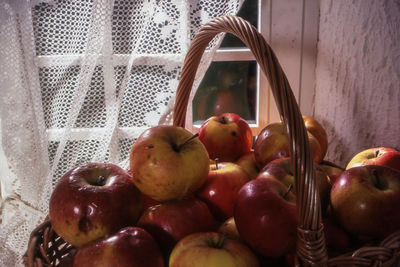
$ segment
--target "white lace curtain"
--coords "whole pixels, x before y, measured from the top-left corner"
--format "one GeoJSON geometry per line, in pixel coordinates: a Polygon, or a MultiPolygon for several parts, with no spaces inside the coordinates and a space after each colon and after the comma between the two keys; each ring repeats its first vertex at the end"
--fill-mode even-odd
{"type": "MultiPolygon", "coordinates": [[[[126,168],[130,148],[135,139],[144,129],[162,123],[171,123],[171,110],[182,64],[192,37],[200,26],[214,17],[225,14],[236,14],[243,0],[108,0],[59,0],[36,1],[32,0],[0,0],[0,104],[1,126],[0,173],[1,191],[0,266],[22,266],[21,256],[25,251],[29,235],[33,228],[43,221],[48,211],[48,201],[55,182],[70,168],[86,162],[112,162],[126,168]]],[[[210,45],[211,52],[204,57],[195,81],[195,89],[209,64],[213,53],[221,40],[221,34],[210,45]]]]}

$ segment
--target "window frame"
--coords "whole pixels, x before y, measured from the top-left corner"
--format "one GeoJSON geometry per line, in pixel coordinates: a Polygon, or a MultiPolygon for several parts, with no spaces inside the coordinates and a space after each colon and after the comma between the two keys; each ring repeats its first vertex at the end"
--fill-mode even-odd
{"type": "MultiPolygon", "coordinates": [[[[315,78],[315,73],[317,50],[319,15],[319,0],[257,0],[258,13],[257,26],[258,30],[275,52],[288,79],[301,111],[305,115],[313,116],[314,112],[315,78]]],[[[257,136],[260,131],[271,122],[280,121],[280,115],[277,109],[268,80],[265,75],[261,73],[259,65],[257,63],[257,85],[255,123],[249,123],[251,129],[254,136],[257,136]]],[[[237,48],[218,48],[215,52],[211,62],[232,61],[254,61],[255,59],[249,48],[245,47],[239,47],[237,48]]],[[[190,122],[185,126],[193,132],[198,132],[201,125],[192,123],[192,114],[190,114],[190,122]]],[[[189,103],[191,112],[192,99],[190,99],[189,103]]]]}

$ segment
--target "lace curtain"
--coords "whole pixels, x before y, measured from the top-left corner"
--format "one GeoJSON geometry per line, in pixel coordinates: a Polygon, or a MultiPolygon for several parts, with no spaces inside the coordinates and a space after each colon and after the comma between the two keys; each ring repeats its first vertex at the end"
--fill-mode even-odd
{"type": "MultiPolygon", "coordinates": [[[[30,232],[44,219],[48,211],[48,201],[54,185],[63,173],[75,166],[87,162],[113,162],[126,169],[130,147],[143,130],[154,125],[171,123],[173,103],[181,68],[191,39],[200,26],[212,18],[223,14],[236,14],[243,0],[117,0],[113,1],[62,0],[58,1],[2,0],[0,4],[0,110],[1,119],[0,180],[1,191],[0,266],[22,266],[21,256],[25,251],[30,232]]],[[[210,45],[210,53],[204,56],[195,81],[196,88],[211,60],[212,55],[220,43],[222,35],[218,35],[210,45]]]]}

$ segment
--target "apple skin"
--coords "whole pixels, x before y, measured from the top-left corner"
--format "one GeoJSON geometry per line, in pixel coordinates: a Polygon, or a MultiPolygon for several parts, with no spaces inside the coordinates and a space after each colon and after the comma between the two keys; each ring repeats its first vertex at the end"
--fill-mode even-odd
{"type": "Polygon", "coordinates": [[[353,167],[367,165],[380,165],[393,168],[400,171],[400,152],[392,148],[386,147],[375,147],[373,148],[369,148],[362,151],[356,154],[350,161],[346,167],[346,170],[353,167]]]}
{"type": "Polygon", "coordinates": [[[234,212],[234,217],[237,229],[241,237],[249,246],[262,255],[266,257],[277,258],[295,250],[298,220],[295,196],[292,192],[288,192],[288,188],[281,182],[275,179],[257,178],[246,183],[240,190],[236,202],[234,212]]]}
{"type": "Polygon", "coordinates": [[[249,179],[255,179],[259,173],[261,171],[260,170],[255,159],[254,151],[253,150],[247,153],[246,153],[239,158],[236,162],[236,164],[237,164],[243,168],[247,173],[249,177],[249,179]]]}
{"type": "Polygon", "coordinates": [[[368,165],[364,166],[354,167],[343,172],[333,185],[331,192],[331,203],[332,213],[345,230],[356,237],[360,240],[368,240],[376,238],[382,239],[391,233],[400,229],[400,214],[399,210],[400,202],[400,172],[394,169],[388,167],[376,165],[368,165]]]}
{"type": "Polygon", "coordinates": [[[302,117],[305,124],[305,126],[306,130],[312,134],[318,141],[320,145],[322,154],[322,160],[325,156],[328,148],[328,136],[325,130],[325,129],[315,118],[308,116],[303,115],[302,117]]]}
{"type": "Polygon", "coordinates": [[[218,116],[213,116],[207,119],[201,126],[199,130],[199,138],[205,146],[211,159],[215,159],[217,158],[222,162],[234,162],[241,156],[251,150],[253,139],[250,127],[246,121],[235,113],[224,113],[218,116]]]}
{"type": "MultiPolygon", "coordinates": [[[[256,179],[263,178],[274,178],[280,181],[287,187],[291,184],[294,187],[292,192],[296,193],[295,186],[295,180],[293,172],[290,158],[279,158],[270,162],[262,169],[256,179]]],[[[318,166],[316,166],[316,181],[320,196],[321,204],[321,208],[324,214],[329,203],[331,185],[330,180],[326,173],[318,166]]]]}
{"type": "Polygon", "coordinates": [[[218,231],[218,232],[223,234],[227,236],[229,238],[237,240],[242,241],[242,240],[236,226],[236,224],[233,216],[229,218],[219,226],[218,231]]]}
{"type": "Polygon", "coordinates": [[[130,168],[132,175],[132,180],[142,193],[157,201],[166,201],[176,199],[182,199],[192,194],[203,185],[207,177],[209,169],[209,158],[206,149],[197,137],[188,141],[193,135],[188,131],[181,127],[165,125],[160,125],[148,129],[142,133],[132,147],[130,155],[130,168]]]}
{"type": "Polygon", "coordinates": [[[159,247],[151,235],[143,229],[136,227],[127,227],[121,229],[116,233],[106,238],[94,241],[78,249],[73,258],[71,266],[74,267],[111,266],[128,267],[164,267],[164,261],[159,247]]]}
{"type": "Polygon", "coordinates": [[[74,168],[67,172],[58,182],[51,196],[49,204],[49,216],[53,230],[66,241],[74,246],[79,247],[89,242],[115,232],[126,226],[134,225],[139,217],[141,209],[140,192],[133,184],[128,173],[118,166],[110,163],[89,163],[74,168]]]}
{"type": "MultiPolygon", "coordinates": [[[[289,157],[290,155],[289,140],[287,132],[284,126],[281,122],[276,122],[268,125],[259,133],[254,144],[254,149],[255,159],[259,168],[261,169],[272,160],[279,158],[289,157]]],[[[319,163],[322,159],[322,152],[321,147],[318,141],[311,133],[307,132],[311,150],[313,156],[314,162],[319,163]]]]}
{"type": "Polygon", "coordinates": [[[194,198],[189,198],[191,199],[178,200],[166,202],[151,207],[144,211],[138,221],[137,226],[141,227],[149,232],[155,239],[159,245],[164,255],[168,255],[176,243],[181,239],[187,235],[196,232],[214,231],[216,229],[217,225],[207,205],[201,200],[194,198]]]}
{"type": "Polygon", "coordinates": [[[331,162],[323,160],[318,166],[328,175],[330,182],[331,186],[334,183],[344,170],[343,168],[331,162]]]}
{"type": "Polygon", "coordinates": [[[223,162],[210,165],[210,169],[207,180],[201,188],[197,191],[196,196],[207,204],[211,212],[216,219],[220,221],[224,221],[228,218],[233,216],[234,203],[236,199],[238,192],[243,185],[249,181],[247,173],[237,164],[230,162],[223,162]]]}
{"type": "Polygon", "coordinates": [[[326,243],[327,249],[328,247],[328,252],[330,251],[339,252],[343,252],[348,251],[351,247],[351,239],[349,234],[344,230],[342,226],[337,223],[336,220],[331,217],[326,217],[322,219],[322,220],[324,227],[324,231],[326,243]]]}
{"type": "Polygon", "coordinates": [[[246,245],[239,241],[227,238],[222,233],[212,232],[207,232],[203,233],[194,233],[185,237],[177,243],[172,252],[169,261],[169,267],[199,267],[203,266],[212,267],[230,266],[243,267],[259,267],[260,265],[256,256],[246,245]]]}

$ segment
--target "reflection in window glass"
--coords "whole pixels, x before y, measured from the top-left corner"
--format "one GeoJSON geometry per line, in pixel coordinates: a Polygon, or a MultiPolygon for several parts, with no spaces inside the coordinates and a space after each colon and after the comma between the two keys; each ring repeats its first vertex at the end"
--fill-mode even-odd
{"type": "Polygon", "coordinates": [[[234,61],[226,62],[213,62],[208,69],[199,87],[193,100],[193,124],[199,124],[210,116],[228,112],[236,113],[248,121],[253,123],[255,120],[257,81],[257,65],[255,61],[234,61]]]}

